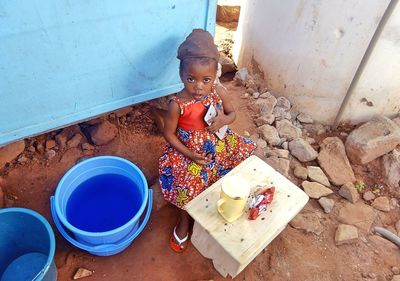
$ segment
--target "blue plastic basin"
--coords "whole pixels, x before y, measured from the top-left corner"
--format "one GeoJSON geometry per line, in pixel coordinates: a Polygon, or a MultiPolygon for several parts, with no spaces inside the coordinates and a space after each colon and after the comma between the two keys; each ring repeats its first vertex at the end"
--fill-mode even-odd
{"type": "Polygon", "coordinates": [[[72,244],[95,255],[106,256],[112,255],[123,251],[143,229],[150,216],[152,195],[148,188],[146,180],[143,174],[137,166],[125,159],[113,156],[100,156],[88,159],[77,164],[66,173],[58,184],[55,194],[51,199],[51,206],[53,219],[60,233],[72,244]],[[147,205],[147,212],[141,224],[138,223],[147,205]]]}
{"type": "Polygon", "coordinates": [[[49,281],[57,280],[57,270],[53,260],[55,251],[55,241],[54,234],[49,224],[46,219],[36,212],[28,209],[20,208],[8,208],[0,210],[0,281],[7,281],[23,280],[36,281],[40,280],[49,281]]]}

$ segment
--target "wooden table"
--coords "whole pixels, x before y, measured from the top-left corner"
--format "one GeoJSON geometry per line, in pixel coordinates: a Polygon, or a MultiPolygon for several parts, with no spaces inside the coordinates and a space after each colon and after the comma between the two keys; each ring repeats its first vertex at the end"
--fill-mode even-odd
{"type": "Polygon", "coordinates": [[[191,242],[204,257],[212,259],[214,266],[219,273],[225,277],[229,274],[233,278],[238,274],[273,240],[300,211],[305,205],[309,198],[303,191],[256,156],[251,156],[226,175],[238,174],[248,181],[253,192],[257,187],[268,185],[276,188],[273,202],[268,207],[267,212],[262,214],[255,220],[248,220],[248,207],[241,218],[231,223],[226,222],[217,211],[216,204],[220,196],[221,184],[221,179],[215,183],[186,205],[186,209],[195,221],[191,242]]]}

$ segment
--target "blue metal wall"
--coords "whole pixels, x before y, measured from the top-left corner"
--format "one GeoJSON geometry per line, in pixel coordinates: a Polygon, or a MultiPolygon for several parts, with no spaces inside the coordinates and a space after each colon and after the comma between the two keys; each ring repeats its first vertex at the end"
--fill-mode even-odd
{"type": "Polygon", "coordinates": [[[81,121],[115,109],[172,93],[181,88],[178,72],[177,48],[193,28],[204,28],[214,33],[215,24],[216,0],[154,0],[146,1],[124,0],[114,1],[108,0],[0,0],[0,146],[9,142],[81,121]]]}

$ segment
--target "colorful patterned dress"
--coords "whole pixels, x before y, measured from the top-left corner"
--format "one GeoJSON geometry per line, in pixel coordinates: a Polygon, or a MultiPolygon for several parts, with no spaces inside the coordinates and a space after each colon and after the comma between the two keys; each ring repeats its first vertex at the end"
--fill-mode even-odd
{"type": "Polygon", "coordinates": [[[201,165],[196,163],[179,152],[171,145],[167,144],[163,153],[159,160],[159,169],[161,189],[165,199],[183,210],[183,206],[231,170],[241,162],[250,156],[256,147],[255,143],[251,139],[242,137],[238,135],[229,128],[223,140],[219,140],[214,134],[210,133],[206,130],[207,125],[203,120],[205,114],[210,104],[214,104],[217,108],[222,108],[222,101],[217,93],[214,91],[199,101],[184,102],[175,96],[172,99],[179,105],[181,112],[178,123],[176,134],[179,140],[192,151],[205,156],[211,153],[212,157],[212,162],[207,165],[201,165]]]}

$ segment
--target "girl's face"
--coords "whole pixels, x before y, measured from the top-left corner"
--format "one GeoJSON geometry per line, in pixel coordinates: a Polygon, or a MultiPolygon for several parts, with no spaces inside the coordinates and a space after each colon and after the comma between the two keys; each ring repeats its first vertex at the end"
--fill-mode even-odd
{"type": "Polygon", "coordinates": [[[216,78],[216,70],[215,63],[211,61],[206,63],[199,60],[192,60],[188,62],[180,74],[181,79],[184,84],[186,92],[192,97],[197,100],[201,99],[212,91],[212,87],[216,78]]]}

